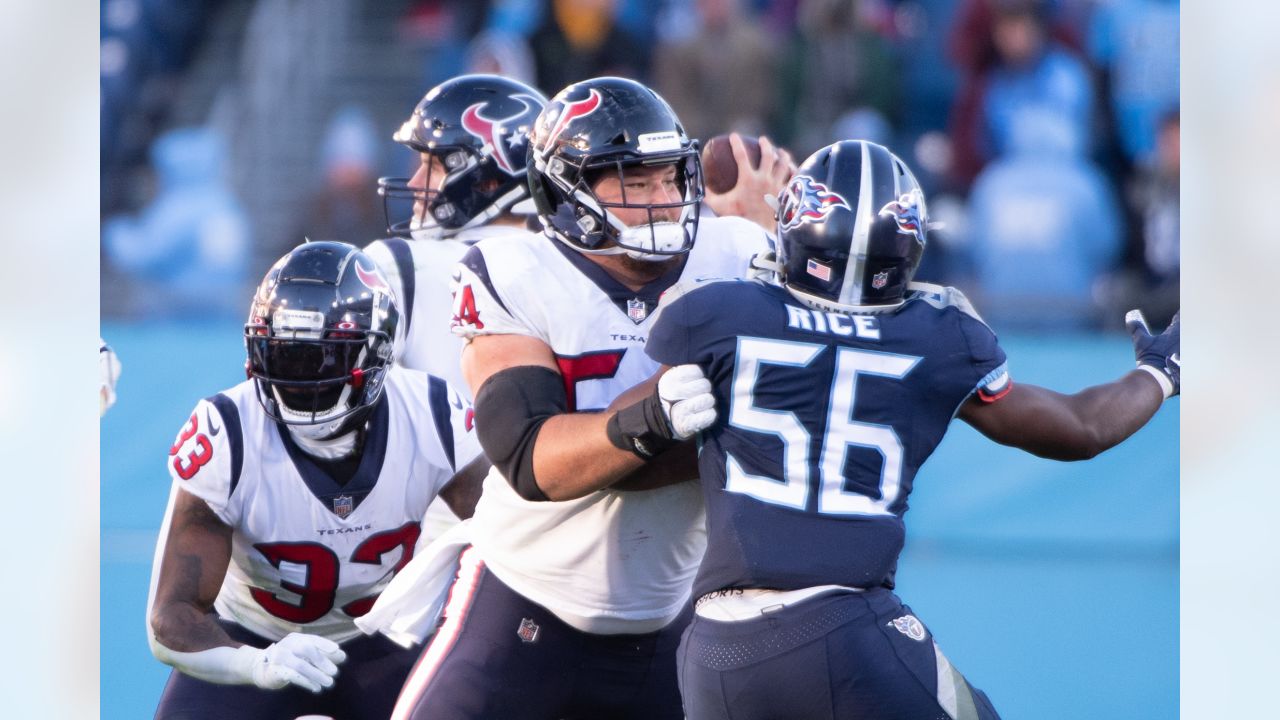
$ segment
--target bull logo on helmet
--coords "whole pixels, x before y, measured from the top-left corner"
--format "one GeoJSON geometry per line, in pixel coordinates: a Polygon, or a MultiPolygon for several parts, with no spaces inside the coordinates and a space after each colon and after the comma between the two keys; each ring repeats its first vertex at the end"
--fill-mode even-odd
{"type": "Polygon", "coordinates": [[[818,222],[823,220],[833,211],[838,208],[851,209],[847,201],[839,194],[831,191],[827,186],[806,175],[797,175],[780,196],[779,219],[781,229],[788,230],[796,227],[805,222],[818,222]]]}
{"type": "Polygon", "coordinates": [[[893,217],[896,224],[898,233],[903,234],[914,235],[921,244],[925,243],[924,232],[925,224],[921,215],[920,201],[922,196],[920,191],[916,189],[902,195],[896,200],[889,202],[879,211],[879,215],[893,217]]]}
{"type": "Polygon", "coordinates": [[[354,264],[357,277],[364,285],[372,290],[387,294],[391,293],[390,287],[388,283],[383,277],[380,271],[376,266],[370,270],[366,270],[357,260],[354,264]]]}
{"type": "Polygon", "coordinates": [[[580,101],[565,101],[544,141],[543,149],[548,153],[553,149],[555,141],[573,120],[589,115],[599,108],[602,101],[602,97],[597,89],[592,88],[588,96],[580,101]]]}
{"type": "Polygon", "coordinates": [[[527,95],[513,95],[512,98],[520,102],[524,107],[510,116],[494,118],[483,115],[481,110],[487,106],[487,102],[476,103],[466,109],[461,118],[462,128],[482,141],[483,145],[483,153],[492,156],[499,167],[508,174],[515,175],[520,172],[513,161],[511,151],[525,142],[526,138],[523,133],[511,133],[510,137],[504,142],[501,135],[508,129],[508,124],[518,120],[542,105],[527,95]]]}

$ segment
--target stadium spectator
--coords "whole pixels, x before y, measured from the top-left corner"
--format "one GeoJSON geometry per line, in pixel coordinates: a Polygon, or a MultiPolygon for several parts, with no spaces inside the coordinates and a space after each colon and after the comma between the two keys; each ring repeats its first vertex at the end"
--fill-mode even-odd
{"type": "Polygon", "coordinates": [[[158,190],[155,198],[136,216],[117,216],[103,222],[102,240],[108,260],[117,269],[127,274],[133,286],[128,289],[137,302],[131,303],[130,312],[181,316],[244,312],[240,294],[245,277],[250,230],[243,206],[228,188],[222,173],[226,150],[224,140],[208,127],[191,127],[169,131],[156,140],[150,152],[158,190]]]}
{"type": "Polygon", "coordinates": [[[616,21],[617,0],[545,0],[542,23],[529,39],[535,60],[537,85],[544,90],[553,91],[585,78],[600,75],[609,75],[640,79],[647,75],[649,60],[648,49],[616,21]]]}
{"type": "Polygon", "coordinates": [[[972,0],[961,10],[950,45],[952,58],[967,75],[954,101],[950,123],[953,146],[952,175],[959,189],[966,189],[983,166],[1004,151],[1011,131],[1011,119],[1021,105],[1038,105],[1078,126],[1088,152],[1092,149],[1094,94],[1087,68],[1072,45],[1062,38],[1072,37],[1069,30],[1053,24],[1048,0],[972,0]]]}
{"type": "Polygon", "coordinates": [[[758,23],[751,20],[742,9],[743,0],[695,0],[697,14],[693,33],[673,40],[660,42],[654,56],[654,86],[671,104],[684,123],[688,134],[705,142],[717,134],[732,131],[753,135],[765,134],[767,121],[773,109],[775,86],[775,48],[758,23]]]}
{"type": "Polygon", "coordinates": [[[370,189],[374,184],[379,164],[374,122],[363,107],[349,105],[340,109],[329,121],[321,147],[322,185],[312,198],[298,236],[319,240],[336,240],[359,243],[381,234],[383,214],[381,205],[370,189]]]}
{"type": "Polygon", "coordinates": [[[809,0],[799,7],[796,32],[792,35],[780,60],[779,98],[775,108],[777,115],[776,128],[781,142],[795,153],[805,155],[830,142],[829,133],[834,123],[847,111],[861,107],[873,108],[892,123],[896,118],[899,95],[899,73],[890,43],[862,11],[868,0],[809,0]]]}
{"type": "Polygon", "coordinates": [[[1133,224],[1125,267],[1109,278],[1103,288],[1103,302],[1112,309],[1138,307],[1156,324],[1166,323],[1178,309],[1180,302],[1180,125],[1179,112],[1174,110],[1165,115],[1161,122],[1154,151],[1142,158],[1128,187],[1126,195],[1133,224]]]}
{"type": "Polygon", "coordinates": [[[975,181],[970,196],[968,225],[971,262],[987,317],[999,327],[1046,328],[1084,327],[1095,324],[1099,316],[1093,294],[1095,281],[1112,268],[1121,254],[1123,219],[1111,185],[1103,173],[1084,156],[1079,126],[1043,107],[1020,107],[1009,119],[1008,153],[988,165],[975,181]]]}
{"type": "Polygon", "coordinates": [[[1130,164],[1140,161],[1155,150],[1159,122],[1162,114],[1179,102],[1179,0],[1113,0],[1098,5],[1088,30],[1087,45],[1090,58],[1101,71],[1102,87],[1109,104],[1125,161],[1130,164]]]}

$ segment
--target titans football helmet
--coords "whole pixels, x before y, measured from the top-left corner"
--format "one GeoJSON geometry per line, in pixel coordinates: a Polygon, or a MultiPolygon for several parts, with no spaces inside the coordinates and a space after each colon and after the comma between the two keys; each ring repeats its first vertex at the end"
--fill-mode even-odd
{"type": "Polygon", "coordinates": [[[668,103],[646,86],[624,78],[602,77],[571,84],[555,96],[539,116],[530,137],[529,184],[543,230],[581,252],[605,254],[628,254],[639,259],[656,260],[688,252],[695,239],[703,190],[701,163],[696,141],[691,140],[668,103]],[[678,202],[659,205],[626,202],[624,178],[628,168],[674,164],[681,198],[678,202]],[[604,173],[617,173],[624,194],[621,202],[607,203],[600,200],[591,187],[604,173]],[[651,222],[638,227],[629,227],[610,212],[611,208],[647,208],[651,222]],[[654,209],[679,209],[679,220],[654,222],[654,209]]]}
{"type": "Polygon", "coordinates": [[[424,187],[413,187],[409,178],[380,178],[378,182],[390,234],[421,239],[447,238],[464,229],[480,226],[529,197],[526,176],[528,134],[547,99],[536,90],[519,82],[492,75],[467,75],[451,79],[431,89],[393,136],[395,141],[419,153],[435,155],[445,167],[445,180],[427,175],[424,187]],[[398,211],[411,205],[413,209],[398,217],[398,211]]]}
{"type": "Polygon", "coordinates": [[[824,147],[805,160],[778,199],[778,253],[782,282],[794,295],[812,305],[842,312],[900,304],[918,266],[927,240],[927,215],[924,194],[907,164],[883,146],[865,141],[846,140],[824,147]]]}
{"type": "Polygon", "coordinates": [[[399,316],[390,287],[375,262],[352,245],[338,242],[308,242],[287,253],[268,271],[253,299],[245,327],[246,371],[255,384],[259,401],[269,417],[317,440],[335,437],[363,422],[382,393],[386,372],[393,359],[393,344],[399,316]]]}

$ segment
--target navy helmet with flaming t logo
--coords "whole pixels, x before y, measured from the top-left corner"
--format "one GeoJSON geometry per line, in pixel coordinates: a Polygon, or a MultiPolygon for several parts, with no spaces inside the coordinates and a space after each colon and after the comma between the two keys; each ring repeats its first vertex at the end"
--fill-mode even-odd
{"type": "Polygon", "coordinates": [[[795,296],[812,305],[834,310],[878,308],[900,304],[919,264],[927,239],[928,216],[923,192],[907,164],[883,146],[865,141],[846,140],[824,147],[806,159],[779,198],[778,237],[782,282],[795,296]]]}

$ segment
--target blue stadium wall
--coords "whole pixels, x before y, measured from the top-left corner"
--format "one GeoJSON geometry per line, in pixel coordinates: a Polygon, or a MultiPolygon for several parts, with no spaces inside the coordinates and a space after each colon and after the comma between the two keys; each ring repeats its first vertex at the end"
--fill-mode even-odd
{"type": "MultiPolygon", "coordinates": [[[[991,698],[1005,720],[1177,718],[1178,714],[1179,404],[1174,400],[1126,444],[1088,462],[1067,464],[1047,462],[991,443],[958,422],[916,480],[907,517],[908,538],[898,575],[898,593],[933,632],[952,663],[991,698]]],[[[101,717],[110,720],[150,717],[169,671],[148,652],[143,623],[151,560],[168,493],[167,449],[197,400],[243,380],[244,357],[237,320],[199,325],[132,325],[104,323],[102,333],[124,362],[117,404],[102,421],[101,491],[101,717]]],[[[1126,336],[1003,337],[1015,380],[1071,391],[1111,379],[1133,363],[1126,336]]]]}

